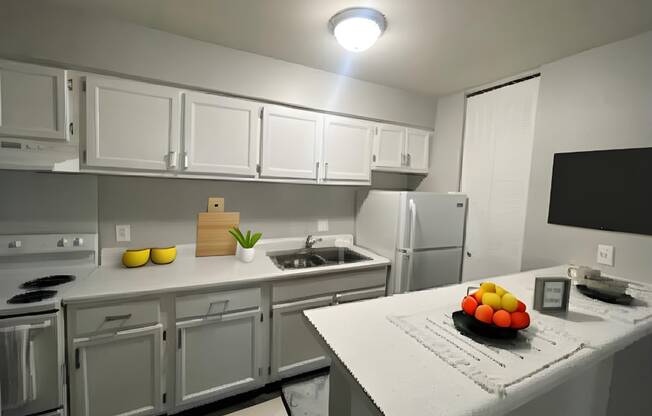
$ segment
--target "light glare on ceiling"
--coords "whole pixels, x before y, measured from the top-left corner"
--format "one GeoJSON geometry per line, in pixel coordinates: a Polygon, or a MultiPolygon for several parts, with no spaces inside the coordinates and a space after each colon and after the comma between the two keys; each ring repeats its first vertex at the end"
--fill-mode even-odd
{"type": "Polygon", "coordinates": [[[351,8],[339,12],[330,19],[329,25],[335,37],[342,47],[349,51],[358,52],[364,51],[373,45],[384,31],[386,26],[386,21],[384,16],[376,10],[367,8],[351,8]]]}

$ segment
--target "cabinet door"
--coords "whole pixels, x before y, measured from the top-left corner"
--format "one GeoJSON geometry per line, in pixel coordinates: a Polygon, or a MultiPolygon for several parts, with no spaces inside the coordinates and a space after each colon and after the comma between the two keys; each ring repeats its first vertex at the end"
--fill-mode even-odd
{"type": "Polygon", "coordinates": [[[388,125],[379,125],[374,141],[374,158],[373,167],[379,167],[402,168],[404,161],[404,153],[406,130],[404,127],[388,125]]]}
{"type": "Polygon", "coordinates": [[[412,170],[417,170],[427,172],[429,167],[429,151],[430,133],[429,131],[413,129],[407,129],[406,161],[407,167],[412,170]]]}
{"type": "Polygon", "coordinates": [[[261,106],[255,102],[194,92],[187,92],[184,97],[184,143],[183,168],[190,172],[207,173],[216,173],[233,175],[256,176],[257,150],[259,135],[259,113],[261,106]]]}
{"type": "Polygon", "coordinates": [[[253,311],[201,318],[177,323],[177,403],[179,405],[223,397],[236,392],[247,390],[262,384],[262,333],[261,314],[258,309],[253,311]]]}
{"type": "Polygon", "coordinates": [[[177,168],[180,134],[180,90],[168,87],[125,80],[89,76],[86,80],[86,129],[87,165],[101,167],[137,169],[142,170],[161,170],[177,168]]]}
{"type": "Polygon", "coordinates": [[[355,119],[333,116],[325,116],[323,147],[323,154],[324,168],[322,176],[324,180],[348,180],[369,182],[371,178],[371,169],[370,158],[374,127],[371,123],[355,119]]]}
{"type": "Polygon", "coordinates": [[[330,360],[302,313],[306,309],[331,305],[333,296],[328,296],[294,302],[275,305],[272,308],[273,312],[272,359],[272,377],[277,378],[282,378],[306,372],[329,365],[330,360]]]}
{"type": "Polygon", "coordinates": [[[66,95],[66,70],[0,60],[0,135],[60,140],[64,141],[68,139],[66,95]]]}
{"type": "Polygon", "coordinates": [[[263,125],[261,167],[261,177],[305,179],[317,180],[317,175],[319,156],[319,150],[323,132],[323,116],[318,113],[275,106],[265,106],[263,116],[263,125]]]}
{"type": "Polygon", "coordinates": [[[160,324],[153,327],[124,331],[108,337],[99,337],[95,339],[75,343],[71,361],[71,412],[73,416],[150,415],[160,413],[163,401],[161,376],[162,354],[161,349],[162,327],[160,324]]]}

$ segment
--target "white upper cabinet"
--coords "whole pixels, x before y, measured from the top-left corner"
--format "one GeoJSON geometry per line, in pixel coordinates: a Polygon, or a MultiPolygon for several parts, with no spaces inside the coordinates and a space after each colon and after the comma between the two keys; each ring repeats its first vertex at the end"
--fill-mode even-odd
{"type": "Polygon", "coordinates": [[[370,162],[374,128],[372,123],[350,118],[334,116],[325,116],[323,146],[323,172],[322,177],[323,181],[341,180],[371,182],[371,166],[370,162]]]}
{"type": "Polygon", "coordinates": [[[255,102],[195,92],[186,92],[184,98],[184,152],[181,161],[182,168],[190,172],[250,176],[255,177],[259,135],[259,117],[261,105],[255,102]]]}
{"type": "Polygon", "coordinates": [[[68,140],[67,112],[66,99],[66,70],[0,60],[0,135],[9,136],[59,140],[64,141],[68,140]]]}
{"type": "Polygon", "coordinates": [[[374,147],[372,161],[372,168],[378,170],[383,170],[410,173],[428,173],[429,163],[429,144],[431,133],[430,131],[383,124],[378,126],[374,142],[374,147]]]}
{"type": "Polygon", "coordinates": [[[180,133],[180,90],[163,86],[117,79],[89,76],[86,80],[86,162],[88,166],[148,170],[159,170],[174,169],[178,168],[180,133]]]}
{"type": "Polygon", "coordinates": [[[377,128],[377,133],[374,141],[373,162],[373,167],[400,168],[404,165],[404,151],[406,131],[404,127],[380,124],[377,128]]]}
{"type": "Polygon", "coordinates": [[[305,179],[318,180],[318,163],[320,156],[319,151],[323,133],[323,116],[319,113],[276,106],[265,106],[263,116],[263,126],[261,160],[261,177],[272,178],[305,179]]]}
{"type": "Polygon", "coordinates": [[[430,132],[428,131],[408,128],[407,131],[406,156],[406,164],[409,169],[427,172],[429,167],[428,165],[429,161],[429,152],[430,132]]]}

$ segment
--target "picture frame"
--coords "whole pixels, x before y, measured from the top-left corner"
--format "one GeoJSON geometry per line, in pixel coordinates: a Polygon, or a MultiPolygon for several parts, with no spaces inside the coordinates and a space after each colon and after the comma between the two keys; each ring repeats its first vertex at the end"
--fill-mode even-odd
{"type": "Polygon", "coordinates": [[[536,277],[534,294],[533,309],[543,312],[566,312],[568,308],[571,286],[571,279],[564,277],[536,277]]]}

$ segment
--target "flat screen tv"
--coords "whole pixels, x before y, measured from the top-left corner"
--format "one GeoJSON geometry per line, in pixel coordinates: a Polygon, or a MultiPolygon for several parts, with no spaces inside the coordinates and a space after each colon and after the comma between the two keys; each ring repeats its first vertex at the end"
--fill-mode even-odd
{"type": "Polygon", "coordinates": [[[548,219],[548,223],[604,230],[641,234],[652,235],[652,147],[644,148],[564,153],[555,154],[554,159],[548,219]]]}

